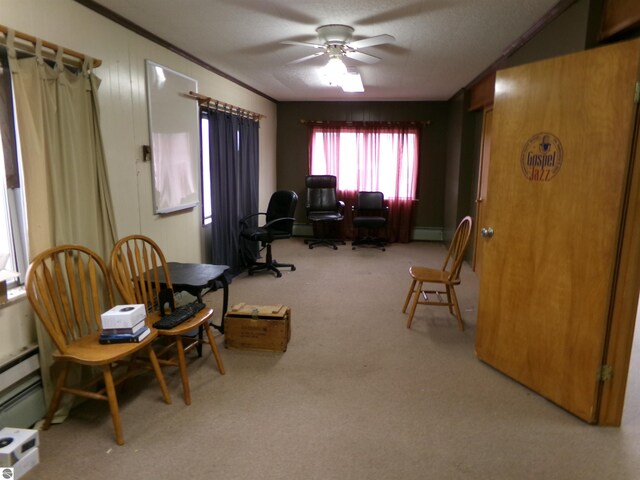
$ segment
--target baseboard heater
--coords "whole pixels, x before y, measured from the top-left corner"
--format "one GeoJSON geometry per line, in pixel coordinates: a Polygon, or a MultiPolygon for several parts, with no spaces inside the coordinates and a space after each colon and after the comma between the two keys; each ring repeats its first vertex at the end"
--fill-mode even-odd
{"type": "Polygon", "coordinates": [[[6,360],[0,364],[0,427],[29,428],[42,418],[45,412],[44,394],[41,380],[39,359],[37,346],[33,346],[6,360]]]}

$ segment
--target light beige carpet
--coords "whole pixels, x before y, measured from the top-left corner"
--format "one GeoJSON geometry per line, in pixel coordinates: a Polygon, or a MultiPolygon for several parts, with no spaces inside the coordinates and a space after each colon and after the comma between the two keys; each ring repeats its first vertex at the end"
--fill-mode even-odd
{"type": "MultiPolygon", "coordinates": [[[[446,249],[435,243],[392,244],[384,251],[343,247],[336,251],[321,246],[310,251],[299,238],[273,243],[275,258],[296,264],[296,272],[285,271],[279,280],[269,273],[238,276],[230,286],[230,304],[241,302],[259,304],[286,304],[292,307],[292,339],[286,354],[224,350],[222,336],[217,336],[227,375],[218,374],[210,350],[202,358],[192,357],[189,368],[193,405],[183,405],[179,377],[175,370],[165,370],[174,404],[164,406],[153,377],[143,377],[119,395],[126,445],[116,446],[109,414],[105,403],[88,402],[73,411],[68,421],[41,433],[41,462],[25,479],[206,479],[404,479],[640,479],[640,422],[637,378],[632,372],[623,428],[591,427],[475,359],[474,341],[478,280],[465,264],[459,295],[467,330],[461,334],[447,308],[419,307],[411,330],[405,329],[406,315],[400,313],[409,283],[408,266],[418,263],[439,266],[446,249]]],[[[205,296],[219,320],[222,295],[220,290],[205,296]]]]}

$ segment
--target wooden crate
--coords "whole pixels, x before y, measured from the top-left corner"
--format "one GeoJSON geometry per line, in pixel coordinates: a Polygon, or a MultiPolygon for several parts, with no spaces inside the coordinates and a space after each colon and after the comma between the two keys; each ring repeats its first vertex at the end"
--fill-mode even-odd
{"type": "Polygon", "coordinates": [[[250,350],[285,352],[291,336],[291,309],[284,305],[249,305],[241,303],[231,307],[225,317],[224,329],[225,347],[250,350]]]}

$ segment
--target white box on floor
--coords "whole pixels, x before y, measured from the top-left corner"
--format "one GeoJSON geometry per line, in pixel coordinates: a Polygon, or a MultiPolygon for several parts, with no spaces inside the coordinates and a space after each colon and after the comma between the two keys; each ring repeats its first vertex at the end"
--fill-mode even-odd
{"type": "Polygon", "coordinates": [[[15,467],[19,461],[28,456],[31,450],[36,450],[39,444],[39,438],[37,430],[15,428],[9,428],[5,427],[0,430],[0,467],[15,467]]]}
{"type": "Polygon", "coordinates": [[[133,304],[129,305],[118,305],[114,307],[106,312],[101,314],[101,320],[103,329],[123,328],[131,328],[146,318],[146,310],[144,304],[133,304]]]}
{"type": "Polygon", "coordinates": [[[39,463],[39,448],[36,447],[32,449],[13,466],[14,470],[14,477],[16,480],[19,479],[30,470],[39,463]]]}

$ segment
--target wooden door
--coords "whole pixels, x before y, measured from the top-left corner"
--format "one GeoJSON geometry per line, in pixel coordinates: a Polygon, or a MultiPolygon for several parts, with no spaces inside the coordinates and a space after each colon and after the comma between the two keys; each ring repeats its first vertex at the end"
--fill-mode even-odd
{"type": "Polygon", "coordinates": [[[478,227],[485,229],[476,344],[478,358],[588,422],[596,422],[600,387],[599,374],[603,359],[609,323],[613,285],[618,269],[620,232],[629,173],[636,107],[634,96],[638,76],[640,41],[635,40],[501,71],[497,74],[492,131],[491,162],[484,223],[478,227]]]}
{"type": "MultiPolygon", "coordinates": [[[[476,205],[476,216],[475,221],[476,225],[484,225],[484,202],[487,194],[488,176],[490,160],[491,134],[493,107],[487,107],[483,113],[483,117],[482,138],[480,160],[477,192],[476,205]]],[[[479,277],[482,270],[482,248],[485,244],[481,241],[480,234],[480,228],[475,228],[475,233],[473,265],[473,269],[479,277]]]]}

